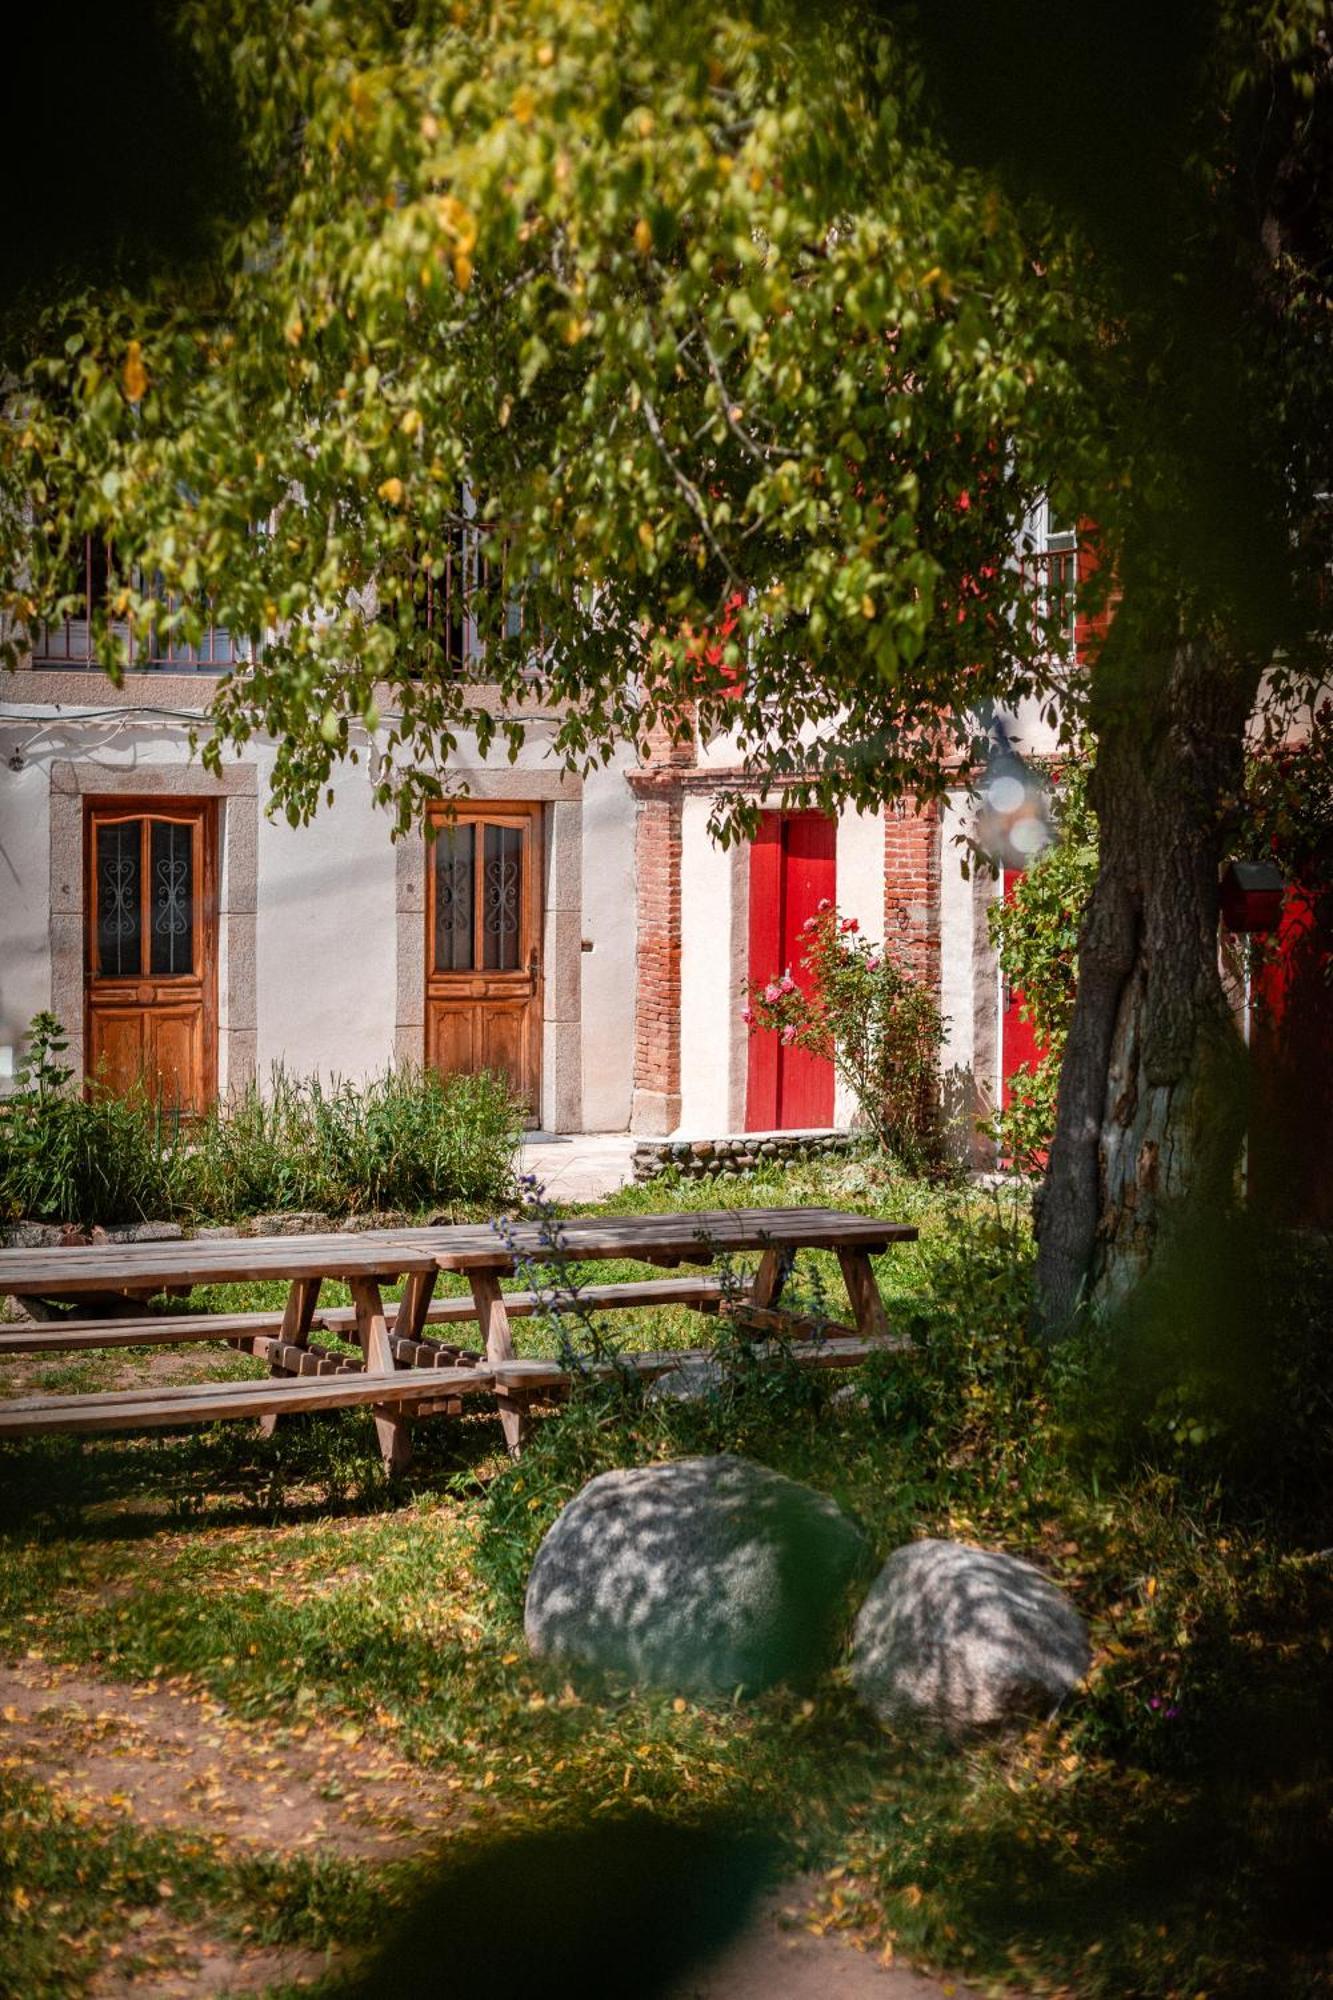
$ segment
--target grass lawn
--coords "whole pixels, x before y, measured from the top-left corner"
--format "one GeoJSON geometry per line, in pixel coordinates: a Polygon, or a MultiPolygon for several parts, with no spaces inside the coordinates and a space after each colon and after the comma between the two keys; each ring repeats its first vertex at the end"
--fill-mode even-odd
{"type": "MultiPolygon", "coordinates": [[[[1298,1524],[1140,1461],[1112,1475],[1065,1449],[1046,1387],[1003,1328],[1023,1288],[1022,1225],[998,1223],[988,1200],[836,1164],[720,1184],[625,1191],[604,1210],[826,1200],[920,1223],[923,1239],[878,1261],[890,1316],[916,1332],[923,1360],[869,1370],[866,1404],[830,1402],[837,1381],[777,1372],[713,1410],[584,1408],[542,1419],[523,1462],[510,1466],[491,1415],[421,1423],[409,1480],[386,1487],[363,1413],[294,1420],[268,1442],[241,1423],[173,1436],[33,1440],[0,1464],[0,1775],[0,1994],[80,1994],[115,1966],[120,1990],[189,1991],[191,1967],[250,1989],[336,1982],[440,1856],[460,1864],[508,1836],[642,1804],[685,1824],[725,1817],[776,1836],[783,1871],[816,1870],[823,1887],[813,1922],[853,1931],[876,1950],[954,1969],[972,1982],[1092,1995],[1300,1994],[1327,1990],[1330,1567],[1325,1523],[1298,1524]],[[950,1754],[880,1731],[855,1704],[838,1669],[812,1689],[711,1703],[574,1684],[531,1663],[521,1641],[521,1586],[532,1547],[566,1496],[603,1464],[733,1448],[819,1487],[860,1519],[880,1555],[918,1534],[952,1535],[1035,1557],[1073,1595],[1091,1623],[1097,1652],[1090,1687],[1054,1722],[950,1754]]],[[[55,1365],[0,1362],[0,1393],[123,1382],[165,1365],[241,1375],[256,1364],[213,1350],[119,1351],[55,1365]]],[[[629,1318],[627,1345],[698,1344],[712,1323],[674,1309],[629,1318]]],[[[197,1292],[199,1308],[280,1304],[282,1287],[197,1292]]],[[[832,1259],[808,1258],[802,1281],[842,1301],[832,1259]]],[[[550,1333],[531,1320],[515,1324],[520,1351],[540,1352],[550,1333]]]]}

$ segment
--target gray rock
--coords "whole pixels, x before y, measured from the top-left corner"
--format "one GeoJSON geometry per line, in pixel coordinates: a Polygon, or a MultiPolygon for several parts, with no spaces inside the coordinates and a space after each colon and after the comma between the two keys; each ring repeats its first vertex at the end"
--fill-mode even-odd
{"type": "Polygon", "coordinates": [[[316,1211],[280,1211],[260,1214],[250,1218],[249,1234],[265,1237],[280,1237],[329,1232],[334,1226],[331,1218],[326,1214],[316,1211]]]}
{"type": "Polygon", "coordinates": [[[169,1222],[147,1221],[132,1224],[114,1225],[93,1229],[93,1240],[111,1243],[151,1243],[182,1240],[184,1231],[181,1225],[169,1222]]]}
{"type": "Polygon", "coordinates": [[[948,1541],[924,1539],[894,1551],[873,1584],[855,1623],[850,1675],[862,1699],[884,1723],[929,1722],[951,1735],[1053,1711],[1087,1673],[1091,1656],[1085,1624],[1074,1606],[1039,1570],[1026,1561],[948,1541]]]}
{"type": "Polygon", "coordinates": [[[759,1690],[783,1678],[805,1680],[827,1662],[837,1646],[848,1588],[865,1569],[868,1550],[861,1533],[830,1499],[761,1466],[728,1455],[616,1470],[593,1479],[566,1507],[543,1539],[529,1578],[524,1629],[534,1655],[564,1664],[606,1670],[667,1689],[725,1692],[741,1686],[759,1690]]]}
{"type": "Polygon", "coordinates": [[[717,1393],[723,1385],[724,1375],[721,1365],[715,1357],[705,1356],[685,1361],[657,1378],[650,1386],[646,1399],[649,1403],[668,1401],[699,1401],[717,1393]]]}
{"type": "Polygon", "coordinates": [[[0,1233],[0,1247],[31,1250],[85,1244],[90,1240],[87,1233],[70,1224],[52,1224],[33,1221],[19,1221],[5,1227],[0,1233]]]}

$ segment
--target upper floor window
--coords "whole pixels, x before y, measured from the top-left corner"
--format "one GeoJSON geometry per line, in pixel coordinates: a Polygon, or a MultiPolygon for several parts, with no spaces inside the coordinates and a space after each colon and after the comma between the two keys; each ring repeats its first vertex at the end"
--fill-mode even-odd
{"type": "MultiPolygon", "coordinates": [[[[137,591],[161,606],[162,618],[151,625],[146,638],[132,629],[128,620],[107,616],[108,627],[123,643],[129,670],[216,673],[225,671],[250,658],[251,649],[248,640],[207,618],[198,643],[187,642],[168,622],[183,601],[166,590],[160,578],[147,578],[135,567],[128,579],[137,591]]],[[[114,549],[98,537],[84,537],[79,564],[61,595],[72,604],[64,617],[33,626],[32,664],[97,668],[95,620],[100,609],[109,614],[116,587],[114,549]]]]}
{"type": "Polygon", "coordinates": [[[475,677],[482,671],[489,643],[496,638],[511,640],[520,636],[524,628],[521,602],[507,582],[503,566],[487,552],[492,532],[485,524],[469,524],[446,529],[428,560],[418,562],[404,575],[398,591],[381,591],[381,616],[398,630],[408,653],[406,670],[415,677],[434,672],[448,679],[475,677]]]}
{"type": "Polygon", "coordinates": [[[1037,616],[1052,633],[1071,645],[1075,636],[1078,541],[1076,529],[1056,527],[1052,522],[1048,504],[1043,502],[1025,529],[1021,541],[1020,569],[1032,592],[1037,616]]]}

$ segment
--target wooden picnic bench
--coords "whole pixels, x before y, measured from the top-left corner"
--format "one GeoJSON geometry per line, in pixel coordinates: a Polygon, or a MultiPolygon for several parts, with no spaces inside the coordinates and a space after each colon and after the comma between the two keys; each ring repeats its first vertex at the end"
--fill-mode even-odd
{"type": "MultiPolygon", "coordinates": [[[[411,1417],[459,1409],[465,1396],[485,1391],[495,1398],[509,1450],[518,1450],[529,1403],[567,1388],[570,1374],[557,1363],[516,1356],[511,1321],[544,1310],[542,1290],[504,1293],[500,1279],[550,1265],[550,1240],[538,1223],[513,1222],[271,1238],[237,1238],[0,1251],[0,1295],[72,1302],[113,1292],[139,1299],[195,1286],[283,1279],[290,1289],[282,1312],[146,1315],[132,1319],[71,1319],[0,1330],[0,1353],[43,1353],[197,1341],[224,1341],[269,1362],[269,1381],[181,1384],[0,1401],[0,1437],[171,1426],[257,1416],[270,1429],[285,1413],[369,1405],[386,1467],[397,1472],[409,1462],[411,1417]],[[346,1281],[353,1305],[319,1310],[319,1292],[325,1280],[346,1281]],[[426,1329],[476,1323],[476,1349],[437,1339],[426,1329]],[[441,1271],[465,1276],[470,1297],[434,1297],[441,1271]],[[321,1332],[357,1344],[359,1355],[329,1347],[312,1337],[321,1332]],[[383,1289],[404,1280],[401,1304],[386,1305],[383,1289]]],[[[910,1226],[821,1208],[756,1208],[642,1216],[575,1218],[558,1224],[561,1255],[577,1266],[623,1258],[674,1270],[759,1251],[752,1279],[715,1274],[579,1286],[579,1299],[594,1312],[680,1303],[703,1312],[735,1311],[758,1344],[781,1339],[803,1361],[850,1366],[886,1342],[889,1328],[869,1258],[918,1232],[910,1226]],[[797,1251],[818,1248],[837,1253],[854,1324],[818,1322],[783,1309],[781,1299],[797,1251]]],[[[680,1366],[695,1351],[623,1356],[612,1362],[652,1377],[680,1366]]]]}

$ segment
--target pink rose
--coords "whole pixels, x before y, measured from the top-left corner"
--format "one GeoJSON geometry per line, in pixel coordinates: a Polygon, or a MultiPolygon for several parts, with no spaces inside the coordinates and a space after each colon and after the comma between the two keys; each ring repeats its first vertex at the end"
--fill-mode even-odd
{"type": "Polygon", "coordinates": [[[753,1025],[754,1016],[750,1008],[747,1007],[741,1011],[740,1017],[744,1025],[748,1027],[753,1025]]]}
{"type": "Polygon", "coordinates": [[[817,918],[814,916],[810,916],[804,922],[801,928],[803,932],[807,932],[815,928],[817,924],[817,918]]]}
{"type": "Polygon", "coordinates": [[[826,912],[833,907],[828,899],[821,899],[817,906],[818,912],[826,912]]]}
{"type": "Polygon", "coordinates": [[[847,918],[842,921],[839,927],[842,934],[859,932],[859,921],[854,918],[847,918]]]}
{"type": "Polygon", "coordinates": [[[781,997],[783,989],[775,982],[771,982],[764,988],[763,997],[765,1002],[771,1005],[776,1003],[781,997]]]}
{"type": "Polygon", "coordinates": [[[796,990],[795,982],[792,978],[789,969],[783,973],[780,985],[780,992],[785,994],[796,990]]]}
{"type": "Polygon", "coordinates": [[[866,962],[866,969],[871,972],[878,970],[881,962],[878,957],[870,957],[866,962]]]}
{"type": "Polygon", "coordinates": [[[796,1030],[794,1026],[788,1025],[781,1030],[781,1042],[785,1045],[789,1045],[795,1040],[796,1034],[796,1030]]]}

